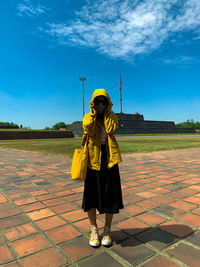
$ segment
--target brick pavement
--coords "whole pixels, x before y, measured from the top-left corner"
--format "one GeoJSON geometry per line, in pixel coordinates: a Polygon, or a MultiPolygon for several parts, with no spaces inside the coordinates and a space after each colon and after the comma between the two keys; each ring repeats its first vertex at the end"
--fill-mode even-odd
{"type": "MultiPolygon", "coordinates": [[[[113,244],[110,248],[102,246],[94,248],[89,245],[90,224],[87,215],[81,208],[83,189],[83,183],[72,181],[70,175],[71,159],[63,156],[58,156],[6,149],[0,148],[0,266],[14,267],[19,266],[35,267],[79,266],[125,266],[165,266],[169,267],[176,266],[200,266],[200,148],[185,149],[170,151],[122,155],[123,162],[119,164],[124,204],[125,208],[120,210],[119,214],[114,215],[111,229],[112,233],[113,244]]],[[[104,220],[105,213],[100,215],[97,211],[97,220],[100,236],[103,232],[104,220]]]]}

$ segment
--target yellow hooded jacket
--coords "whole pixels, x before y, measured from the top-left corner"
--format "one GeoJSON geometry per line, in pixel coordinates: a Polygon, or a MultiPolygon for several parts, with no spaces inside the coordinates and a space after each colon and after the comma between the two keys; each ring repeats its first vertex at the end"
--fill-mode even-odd
{"type": "Polygon", "coordinates": [[[96,111],[94,107],[94,98],[100,95],[107,97],[109,104],[107,108],[104,113],[104,120],[105,130],[107,134],[107,142],[106,146],[107,152],[107,158],[108,168],[110,168],[117,163],[122,161],[121,155],[118,144],[115,138],[114,133],[117,128],[118,128],[119,124],[117,117],[111,110],[113,105],[108,94],[105,89],[96,89],[93,93],[91,100],[89,103],[90,108],[90,112],[85,114],[83,118],[83,126],[84,132],[82,141],[81,145],[83,148],[88,134],[89,139],[88,142],[89,157],[88,162],[88,168],[96,170],[100,170],[101,164],[101,142],[102,130],[100,122],[96,118],[96,111]]]}

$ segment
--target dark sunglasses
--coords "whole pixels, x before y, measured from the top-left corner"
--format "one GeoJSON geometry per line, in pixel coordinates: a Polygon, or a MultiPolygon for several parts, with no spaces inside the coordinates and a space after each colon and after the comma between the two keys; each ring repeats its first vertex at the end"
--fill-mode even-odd
{"type": "Polygon", "coordinates": [[[105,99],[101,100],[102,99],[95,99],[94,102],[95,105],[97,105],[101,102],[103,105],[107,105],[108,103],[109,102],[105,99]]]}

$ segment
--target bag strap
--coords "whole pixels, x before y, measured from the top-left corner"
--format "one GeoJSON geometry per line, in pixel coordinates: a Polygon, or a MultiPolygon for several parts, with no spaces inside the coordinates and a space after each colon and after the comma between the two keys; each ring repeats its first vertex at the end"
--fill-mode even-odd
{"type": "Polygon", "coordinates": [[[86,149],[88,144],[89,138],[88,134],[84,134],[82,140],[81,144],[81,148],[83,148],[85,152],[85,149],[86,149]]]}

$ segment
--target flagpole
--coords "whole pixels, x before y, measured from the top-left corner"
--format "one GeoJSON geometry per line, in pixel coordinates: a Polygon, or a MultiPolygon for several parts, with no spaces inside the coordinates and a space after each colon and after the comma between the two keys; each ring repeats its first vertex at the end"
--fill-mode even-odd
{"type": "Polygon", "coordinates": [[[121,112],[119,113],[122,113],[122,98],[121,89],[120,92],[120,100],[121,112]]]}
{"type": "Polygon", "coordinates": [[[121,74],[120,75],[120,113],[122,113],[122,96],[121,89],[122,85],[121,74]]]}

